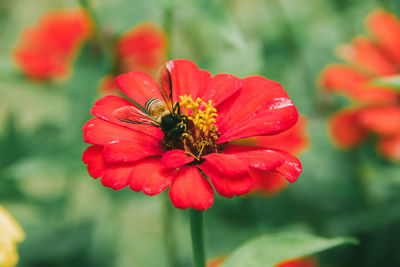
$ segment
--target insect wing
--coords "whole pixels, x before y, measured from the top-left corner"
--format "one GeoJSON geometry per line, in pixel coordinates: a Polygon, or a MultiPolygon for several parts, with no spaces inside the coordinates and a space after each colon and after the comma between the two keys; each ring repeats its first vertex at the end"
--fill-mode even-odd
{"type": "Polygon", "coordinates": [[[121,121],[129,123],[138,124],[144,124],[154,126],[159,126],[159,123],[154,119],[148,115],[146,114],[138,108],[134,106],[124,106],[113,111],[113,115],[118,119],[121,121]]]}
{"type": "Polygon", "coordinates": [[[171,74],[168,68],[169,68],[173,67],[172,62],[167,62],[166,65],[161,68],[158,74],[159,75],[160,87],[160,92],[166,105],[168,109],[172,114],[173,111],[172,88],[172,85],[171,74]]]}

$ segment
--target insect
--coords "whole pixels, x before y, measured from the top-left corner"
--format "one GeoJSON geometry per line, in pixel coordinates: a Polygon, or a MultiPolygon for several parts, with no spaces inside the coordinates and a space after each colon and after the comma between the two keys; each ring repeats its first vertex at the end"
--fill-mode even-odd
{"type": "Polygon", "coordinates": [[[121,121],[129,123],[149,125],[159,127],[167,138],[176,140],[181,138],[184,133],[188,131],[189,124],[187,116],[181,114],[179,102],[177,102],[173,106],[172,95],[172,85],[170,72],[165,66],[160,72],[162,79],[159,87],[163,100],[156,98],[152,98],[146,101],[145,108],[148,113],[148,115],[136,106],[124,106],[113,111],[113,115],[121,121]]]}

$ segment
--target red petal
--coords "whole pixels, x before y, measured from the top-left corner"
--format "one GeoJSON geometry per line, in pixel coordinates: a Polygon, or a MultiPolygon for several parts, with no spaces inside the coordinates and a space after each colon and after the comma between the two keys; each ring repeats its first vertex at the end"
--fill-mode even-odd
{"type": "Polygon", "coordinates": [[[400,135],[398,135],[398,136],[382,138],[378,143],[378,148],[381,153],[384,156],[390,159],[395,161],[400,162],[400,135]]]}
{"type": "Polygon", "coordinates": [[[312,257],[306,257],[304,258],[296,259],[286,260],[274,266],[275,267],[317,267],[318,265],[317,260],[312,257]]]}
{"type": "Polygon", "coordinates": [[[248,170],[248,162],[237,157],[230,155],[218,153],[213,153],[202,157],[203,158],[207,160],[208,164],[212,166],[218,170],[220,172],[227,175],[233,175],[246,173],[248,170]]]}
{"type": "Polygon", "coordinates": [[[306,133],[306,117],[301,115],[299,121],[291,128],[283,132],[276,135],[266,136],[251,137],[246,139],[238,140],[237,143],[243,145],[249,145],[265,147],[265,148],[280,149],[292,153],[297,154],[304,150],[308,146],[310,142],[308,135],[306,133]]]}
{"type": "Polygon", "coordinates": [[[288,186],[288,182],[284,177],[277,173],[271,171],[267,171],[250,168],[249,173],[253,180],[254,184],[252,191],[254,193],[269,197],[280,192],[288,186]]]}
{"type": "Polygon", "coordinates": [[[397,93],[389,88],[380,86],[374,86],[370,84],[370,78],[351,67],[341,64],[332,64],[324,69],[321,74],[320,81],[322,87],[331,91],[343,94],[348,96],[355,100],[363,101],[369,103],[388,103],[397,101],[397,93]]]}
{"type": "Polygon", "coordinates": [[[91,114],[111,123],[148,134],[157,137],[161,139],[163,135],[161,131],[157,127],[146,125],[135,124],[123,122],[121,120],[117,119],[113,112],[117,109],[121,107],[128,106],[133,106],[133,103],[120,97],[116,96],[105,96],[96,101],[93,106],[91,110],[91,114]]]}
{"type": "Polygon", "coordinates": [[[117,54],[121,67],[121,72],[137,71],[144,72],[154,77],[154,76],[159,68],[165,61],[167,46],[167,37],[163,30],[156,24],[152,22],[146,22],[132,28],[123,34],[118,41],[116,47],[117,54]]]}
{"type": "Polygon", "coordinates": [[[92,145],[87,148],[83,154],[82,159],[85,164],[87,164],[87,168],[89,173],[91,177],[96,178],[97,178],[103,175],[102,174],[106,166],[106,163],[103,157],[102,153],[103,147],[99,146],[92,145]]]}
{"type": "Polygon", "coordinates": [[[149,156],[158,155],[162,155],[163,151],[159,144],[149,143],[138,140],[126,141],[114,141],[108,144],[104,147],[103,154],[107,162],[114,162],[112,163],[121,162],[133,162],[149,156]]]}
{"type": "Polygon", "coordinates": [[[226,131],[218,138],[217,143],[219,144],[248,137],[272,134],[276,134],[282,131],[283,125],[284,123],[282,118],[279,113],[275,113],[271,111],[266,111],[259,113],[255,112],[246,117],[226,131]]]}
{"type": "Polygon", "coordinates": [[[175,207],[183,209],[191,208],[200,210],[204,210],[208,209],[212,205],[214,197],[213,190],[209,183],[198,170],[195,166],[185,166],[180,168],[171,186],[169,193],[172,202],[175,207]]]}
{"type": "Polygon", "coordinates": [[[144,107],[147,100],[151,98],[156,98],[163,99],[159,90],[158,83],[154,81],[152,77],[142,72],[130,72],[117,76],[116,81],[119,88],[130,98],[136,102],[140,105],[144,107]]]}
{"type": "Polygon", "coordinates": [[[191,95],[193,99],[197,98],[201,80],[204,76],[201,73],[197,66],[192,62],[188,60],[180,59],[169,61],[165,64],[171,75],[171,79],[173,91],[173,101],[180,101],[179,96],[187,95],[191,95]]]}
{"type": "Polygon", "coordinates": [[[164,165],[168,168],[178,168],[189,163],[193,161],[194,159],[193,157],[189,156],[182,150],[178,149],[168,151],[162,155],[162,159],[161,160],[164,165]]]}
{"type": "Polygon", "coordinates": [[[14,52],[14,57],[20,70],[31,79],[39,80],[50,79],[62,79],[66,77],[70,71],[70,67],[67,60],[65,60],[63,56],[55,54],[56,55],[45,55],[41,52],[32,50],[20,50],[14,52]]]}
{"type": "Polygon", "coordinates": [[[144,194],[151,195],[155,195],[160,193],[166,189],[171,183],[173,179],[176,174],[176,170],[166,168],[161,162],[160,158],[150,158],[140,161],[133,169],[131,175],[130,188],[135,191],[143,191],[144,194]]]}
{"type": "Polygon", "coordinates": [[[226,255],[222,255],[224,256],[220,256],[207,261],[207,267],[221,267],[222,265],[225,261],[227,257],[226,255]]]}
{"type": "Polygon", "coordinates": [[[112,95],[111,95],[100,98],[96,101],[90,111],[91,114],[105,120],[110,122],[114,122],[117,124],[118,120],[111,114],[114,110],[124,106],[130,106],[134,105],[133,103],[121,97],[112,95]]]}
{"type": "Polygon", "coordinates": [[[130,129],[115,125],[105,121],[98,118],[92,118],[85,124],[83,128],[84,136],[84,140],[86,143],[104,146],[113,141],[129,141],[136,140],[148,143],[149,144],[159,144],[160,139],[150,136],[138,131],[130,130],[130,129]]]}
{"type": "Polygon", "coordinates": [[[128,164],[122,163],[120,164],[116,164],[108,165],[104,171],[101,180],[101,182],[104,186],[114,188],[112,189],[118,190],[123,188],[129,184],[130,180],[130,175],[135,165],[133,164],[128,164]]]}
{"type": "Polygon", "coordinates": [[[230,145],[224,149],[224,153],[232,154],[243,159],[248,160],[250,167],[265,170],[272,170],[282,174],[289,182],[294,182],[300,174],[302,169],[300,161],[295,157],[288,153],[284,151],[276,149],[266,149],[258,147],[249,147],[237,145],[230,145]]]}
{"type": "Polygon", "coordinates": [[[359,117],[359,110],[347,109],[338,112],[331,117],[329,123],[329,129],[331,134],[334,141],[339,147],[346,148],[358,145],[364,141],[367,136],[367,131],[360,125],[358,115],[359,117]]]}
{"type": "Polygon", "coordinates": [[[354,89],[361,84],[366,82],[370,78],[363,74],[353,68],[343,64],[331,64],[324,69],[321,73],[320,80],[321,86],[324,88],[335,92],[344,93],[351,95],[354,89]]]}
{"type": "Polygon", "coordinates": [[[225,147],[223,153],[226,154],[233,155],[243,160],[246,160],[249,167],[265,170],[271,170],[281,165],[285,162],[285,158],[281,154],[280,152],[273,150],[260,147],[256,147],[236,145],[229,145],[225,147]]]}
{"type": "Polygon", "coordinates": [[[377,86],[370,83],[359,84],[352,93],[353,99],[365,102],[371,104],[384,104],[397,103],[398,99],[398,93],[394,90],[388,87],[381,86],[377,86]]]}
{"type": "Polygon", "coordinates": [[[209,81],[211,78],[211,73],[205,70],[199,70],[200,72],[200,79],[199,88],[198,93],[199,91],[199,97],[200,97],[205,101],[207,102],[207,99],[203,98],[202,96],[206,89],[208,85],[209,81]]]}
{"type": "Polygon", "coordinates": [[[375,37],[380,46],[392,57],[400,64],[400,21],[396,16],[391,13],[381,9],[375,11],[370,14],[368,18],[366,23],[368,28],[372,33],[375,37]]]}
{"type": "Polygon", "coordinates": [[[339,56],[357,66],[364,69],[372,74],[379,75],[392,75],[397,73],[397,69],[395,65],[379,48],[368,39],[364,37],[359,36],[359,37],[354,38],[351,44],[339,46],[338,51],[339,56]]]}
{"type": "Polygon", "coordinates": [[[55,50],[66,53],[72,53],[76,47],[85,39],[88,38],[91,33],[90,31],[92,26],[87,14],[81,9],[74,9],[70,10],[60,10],[48,13],[41,17],[39,21],[36,33],[29,36],[30,41],[36,44],[44,42],[51,46],[55,50]]]}
{"type": "Polygon", "coordinates": [[[284,163],[273,170],[281,174],[282,175],[291,183],[295,182],[300,174],[301,174],[302,168],[301,164],[297,157],[294,156],[284,151],[280,150],[275,150],[278,152],[285,158],[285,162],[284,163]]]}
{"type": "Polygon", "coordinates": [[[389,136],[392,135],[400,135],[400,106],[388,106],[386,107],[382,107],[366,108],[359,112],[359,120],[361,125],[367,129],[371,130],[381,135],[389,136]]]}
{"type": "MultiPolygon", "coordinates": [[[[246,124],[252,123],[251,130],[256,133],[271,132],[271,130],[263,130],[264,126],[261,122],[263,118],[274,118],[275,121],[280,118],[279,126],[282,131],[291,127],[297,121],[298,115],[297,110],[280,84],[276,82],[269,80],[259,76],[252,76],[242,80],[242,88],[231,97],[222,103],[218,108],[219,117],[217,122],[219,129],[222,135],[233,127],[237,129],[246,128],[246,124]],[[260,121],[256,123],[246,121],[251,119],[260,121]],[[275,113],[276,115],[269,115],[266,113],[275,113]]],[[[243,137],[251,136],[251,133],[245,134],[242,133],[243,137]]]]}
{"type": "Polygon", "coordinates": [[[225,197],[230,198],[236,195],[240,195],[248,193],[251,189],[253,185],[253,181],[247,172],[239,174],[233,175],[229,175],[225,173],[221,172],[214,166],[210,164],[207,160],[200,165],[201,170],[209,177],[216,191],[221,195],[225,197]]]}
{"type": "Polygon", "coordinates": [[[99,89],[98,89],[100,94],[118,94],[119,90],[120,91],[115,81],[115,77],[112,75],[106,75],[100,80],[99,85],[99,89]]]}
{"type": "Polygon", "coordinates": [[[80,46],[91,34],[91,21],[81,9],[76,9],[72,10],[61,10],[44,14],[40,19],[37,24],[32,27],[24,30],[21,38],[14,51],[14,57],[17,64],[21,70],[31,78],[38,79],[64,78],[70,68],[69,65],[76,51],[80,46]]]}
{"type": "Polygon", "coordinates": [[[205,89],[203,92],[200,92],[200,96],[206,103],[208,100],[212,100],[214,108],[231,96],[238,90],[242,87],[241,79],[240,79],[230,74],[218,74],[209,80],[205,89]]]}

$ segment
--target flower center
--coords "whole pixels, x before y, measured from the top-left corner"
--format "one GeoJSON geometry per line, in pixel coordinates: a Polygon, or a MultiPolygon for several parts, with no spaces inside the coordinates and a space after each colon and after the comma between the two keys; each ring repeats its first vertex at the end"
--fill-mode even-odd
{"type": "Polygon", "coordinates": [[[187,114],[189,122],[189,128],[187,132],[183,134],[182,138],[186,152],[192,155],[198,160],[200,160],[201,155],[217,152],[218,148],[216,142],[219,135],[217,126],[215,123],[218,115],[215,107],[213,107],[211,99],[207,103],[198,97],[195,102],[190,95],[180,96],[180,107],[183,114],[187,114]]]}

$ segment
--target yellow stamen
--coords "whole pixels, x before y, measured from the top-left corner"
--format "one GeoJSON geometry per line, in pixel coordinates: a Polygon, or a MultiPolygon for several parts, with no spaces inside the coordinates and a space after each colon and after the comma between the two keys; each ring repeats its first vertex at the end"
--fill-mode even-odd
{"type": "Polygon", "coordinates": [[[180,97],[180,105],[185,108],[192,111],[192,114],[188,115],[188,119],[192,121],[194,125],[194,127],[204,133],[208,133],[211,130],[217,126],[215,124],[216,120],[217,115],[218,117],[217,110],[212,105],[212,101],[210,100],[206,103],[198,97],[195,102],[190,95],[185,95],[180,97]]]}
{"type": "Polygon", "coordinates": [[[184,137],[190,145],[189,145],[192,149],[192,151],[196,151],[196,153],[186,152],[199,160],[202,154],[206,147],[214,146],[218,135],[218,129],[216,123],[217,111],[210,99],[207,103],[198,97],[195,102],[190,95],[180,96],[180,108],[188,114],[188,120],[192,122],[193,128],[190,134],[184,137]]]}
{"type": "Polygon", "coordinates": [[[201,143],[202,145],[200,150],[197,156],[192,153],[193,152],[188,151],[184,152],[188,155],[189,155],[193,156],[196,160],[200,161],[200,158],[205,146],[209,143],[205,141],[202,141],[201,143]]]}

